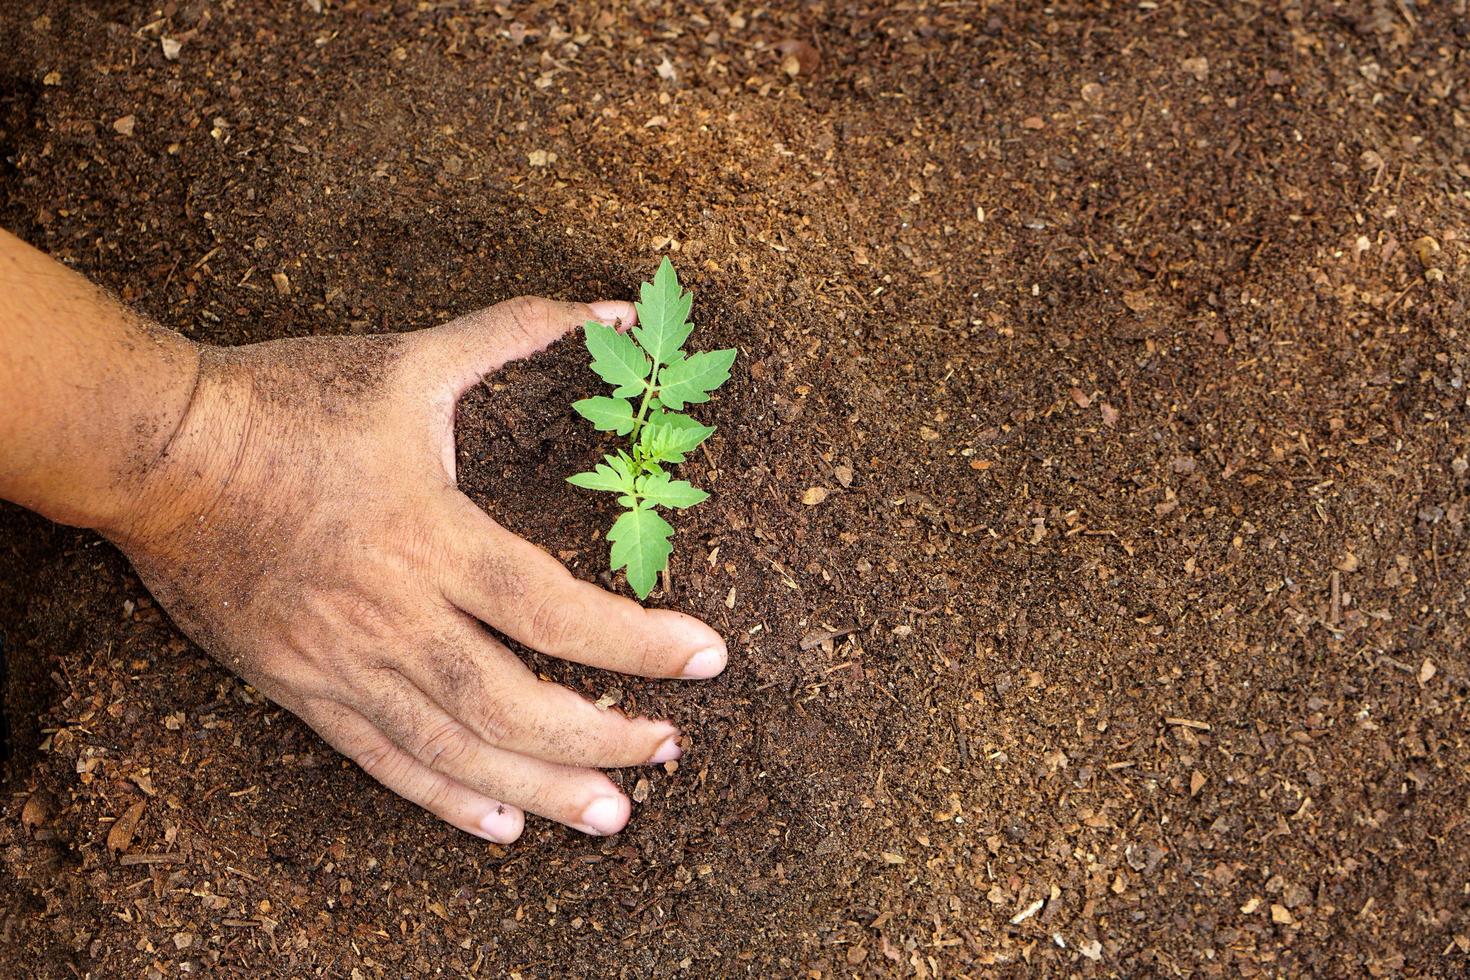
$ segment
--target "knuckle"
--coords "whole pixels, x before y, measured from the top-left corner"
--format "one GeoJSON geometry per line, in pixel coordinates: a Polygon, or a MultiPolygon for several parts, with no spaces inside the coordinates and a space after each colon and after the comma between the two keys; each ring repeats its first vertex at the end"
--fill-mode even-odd
{"type": "Polygon", "coordinates": [[[352,756],[354,762],[367,774],[380,781],[384,781],[389,774],[385,771],[394,754],[394,747],[385,740],[376,740],[358,749],[352,756]]]}
{"type": "Polygon", "coordinates": [[[538,335],[537,327],[546,315],[547,302],[539,297],[522,295],[511,298],[502,304],[502,310],[507,328],[525,339],[533,339],[538,335]]]}
{"type": "Polygon", "coordinates": [[[392,630],[391,617],[381,603],[369,596],[361,593],[354,593],[343,597],[340,601],[340,612],[341,628],[347,631],[347,635],[356,635],[368,639],[380,639],[389,635],[392,630]]]}
{"type": "Polygon", "coordinates": [[[564,609],[559,596],[548,592],[533,597],[529,600],[525,621],[530,634],[536,638],[536,645],[544,652],[564,649],[571,638],[574,628],[564,609]]]}
{"type": "Polygon", "coordinates": [[[516,801],[531,812],[547,816],[553,819],[562,819],[570,813],[572,808],[566,803],[566,794],[544,779],[539,779],[527,784],[523,791],[524,799],[516,801]]]}
{"type": "Polygon", "coordinates": [[[375,648],[371,645],[349,648],[336,646],[314,652],[311,660],[318,696],[331,697],[347,691],[373,697],[387,685],[397,681],[397,672],[390,666],[381,662],[379,657],[370,651],[375,648]]]}
{"type": "Polygon", "coordinates": [[[478,714],[478,723],[483,738],[492,745],[502,745],[512,740],[520,727],[517,722],[518,714],[514,706],[499,697],[491,697],[486,699],[478,714]]]}
{"type": "Polygon", "coordinates": [[[463,758],[469,749],[469,741],[464,731],[457,723],[446,722],[432,728],[420,742],[416,756],[425,766],[437,772],[442,772],[463,758]]]}
{"type": "Polygon", "coordinates": [[[597,766],[615,764],[626,754],[625,745],[633,739],[634,723],[617,708],[599,709],[575,691],[554,682],[541,681],[541,699],[559,721],[548,727],[550,733],[555,733],[558,748],[569,764],[597,766]]]}
{"type": "Polygon", "coordinates": [[[646,637],[650,635],[651,631],[641,631],[634,645],[631,656],[635,663],[637,674],[647,677],[664,677],[677,672],[672,666],[670,657],[667,651],[656,644],[648,641],[646,637]]]}
{"type": "Polygon", "coordinates": [[[421,797],[417,802],[425,809],[437,815],[442,815],[448,810],[456,791],[454,784],[447,778],[443,776],[436,776],[424,790],[421,797]]]}

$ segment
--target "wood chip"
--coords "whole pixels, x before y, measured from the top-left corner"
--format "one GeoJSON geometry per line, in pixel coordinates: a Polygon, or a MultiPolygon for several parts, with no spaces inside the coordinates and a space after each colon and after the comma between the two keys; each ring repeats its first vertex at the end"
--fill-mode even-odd
{"type": "Polygon", "coordinates": [[[1208,78],[1209,70],[1209,61],[1204,56],[1181,59],[1180,66],[1182,70],[1200,82],[1204,82],[1208,78]]]}
{"type": "Polygon", "coordinates": [[[28,798],[21,811],[21,820],[23,827],[29,830],[42,826],[49,821],[51,808],[49,800],[44,792],[38,791],[28,798]]]}
{"type": "Polygon", "coordinates": [[[125,854],[119,857],[118,863],[123,866],[162,864],[181,864],[186,862],[186,857],[182,854],[174,852],[172,853],[137,854],[125,854]]]}
{"type": "Polygon", "coordinates": [[[789,39],[776,42],[772,47],[783,56],[781,64],[782,71],[793,78],[799,75],[811,76],[820,65],[820,54],[812,44],[804,40],[789,39]]]}
{"type": "Polygon", "coordinates": [[[1044,899],[1037,899],[1010,919],[1010,924],[1017,925],[1034,915],[1041,910],[1044,904],[1044,899]]]}
{"type": "Polygon", "coordinates": [[[804,651],[810,650],[820,646],[827,641],[838,639],[860,631],[863,627],[855,626],[832,630],[822,630],[809,633],[799,641],[799,648],[804,651]]]}
{"type": "Polygon", "coordinates": [[[1123,295],[1124,305],[1131,311],[1137,313],[1143,313],[1152,308],[1153,302],[1150,293],[1146,290],[1124,290],[1123,295]]]}
{"type": "Polygon", "coordinates": [[[1166,717],[1164,721],[1166,725],[1185,727],[1200,731],[1208,732],[1213,730],[1210,724],[1195,720],[1177,717],[1166,717]]]}
{"type": "Polygon", "coordinates": [[[820,504],[826,500],[829,495],[829,491],[825,488],[821,487],[810,487],[803,495],[801,499],[802,503],[809,506],[815,506],[820,504]]]}
{"type": "Polygon", "coordinates": [[[145,802],[139,801],[128,808],[113,824],[107,836],[107,846],[113,853],[121,853],[127,851],[133,841],[137,827],[144,813],[145,802]]]}
{"type": "Polygon", "coordinates": [[[1412,242],[1410,249],[1422,265],[1427,268],[1434,266],[1440,254],[1441,246],[1435,238],[1428,236],[1424,236],[1412,242]]]}

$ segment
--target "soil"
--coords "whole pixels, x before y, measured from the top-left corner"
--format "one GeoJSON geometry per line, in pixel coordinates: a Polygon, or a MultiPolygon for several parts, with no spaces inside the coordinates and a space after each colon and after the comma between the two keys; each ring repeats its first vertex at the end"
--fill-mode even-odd
{"type": "MultiPolygon", "coordinates": [[[[544,673],[680,722],[693,740],[677,770],[620,774],[640,802],[625,833],[597,841],[536,820],[514,847],[486,846],[394,798],[178,635],[110,545],[10,507],[0,512],[0,604],[13,749],[0,806],[0,963],[8,976],[508,976],[1460,976],[1470,955],[1467,801],[1470,445],[1470,14],[1465,3],[780,3],[776,5],[212,0],[20,0],[0,11],[0,222],[173,328],[210,342],[416,329],[516,293],[624,297],[669,253],[694,287],[701,345],[741,347],[733,379],[699,414],[721,430],[687,472],[715,496],[681,517],[669,589],[653,599],[703,617],[730,637],[731,669],[709,685],[640,682],[537,660],[544,673]]],[[[461,407],[461,484],[499,519],[594,579],[605,569],[605,503],[562,483],[602,447],[566,406],[599,388],[574,342],[497,375],[461,407]]]]}

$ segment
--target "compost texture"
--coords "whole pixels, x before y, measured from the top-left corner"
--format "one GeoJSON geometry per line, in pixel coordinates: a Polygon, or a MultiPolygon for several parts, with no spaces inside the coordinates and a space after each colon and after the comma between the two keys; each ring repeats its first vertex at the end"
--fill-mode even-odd
{"type": "MultiPolygon", "coordinates": [[[[487,846],[395,798],[181,637],[109,544],[10,507],[0,510],[0,611],[12,753],[0,802],[0,963],[6,976],[479,976],[1456,976],[1470,954],[1467,691],[1470,78],[1466,2],[1154,3],[659,4],[203,0],[151,3],[7,2],[0,17],[0,222],[170,327],[210,343],[419,329],[522,292],[580,299],[627,297],[668,253],[694,288],[698,345],[740,347],[732,382],[695,413],[720,431],[683,472],[714,496],[681,516],[668,589],[651,600],[704,617],[730,640],[731,668],[710,684],[647,683],[532,657],[538,671],[628,709],[674,718],[691,737],[680,766],[617,774],[639,803],[627,831],[601,841],[535,819],[513,847],[487,846]]],[[[460,483],[499,520],[594,580],[605,574],[608,502],[563,483],[607,447],[567,406],[601,386],[574,339],[492,377],[460,406],[460,483]]]]}

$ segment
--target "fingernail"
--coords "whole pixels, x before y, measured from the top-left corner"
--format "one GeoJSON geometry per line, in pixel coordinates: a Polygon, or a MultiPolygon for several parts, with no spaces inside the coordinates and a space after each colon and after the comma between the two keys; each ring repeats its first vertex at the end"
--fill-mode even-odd
{"type": "Polygon", "coordinates": [[[589,304],[589,308],[598,320],[608,326],[615,326],[630,319],[629,303],[617,301],[598,301],[589,304]]]}
{"type": "Polygon", "coordinates": [[[619,797],[603,796],[592,801],[582,812],[580,829],[593,834],[604,836],[612,835],[622,829],[626,822],[623,802],[619,797]]]}
{"type": "Polygon", "coordinates": [[[510,843],[519,836],[522,826],[522,817],[507,807],[501,806],[487,814],[480,822],[480,836],[497,843],[510,843]]]}
{"type": "Polygon", "coordinates": [[[648,760],[649,764],[661,764],[682,758],[683,751],[677,742],[677,734],[668,737],[659,747],[648,760]]]}
{"type": "Polygon", "coordinates": [[[727,662],[727,655],[724,649],[720,647],[712,646],[703,649],[694,654],[684,666],[681,677],[692,679],[706,679],[716,676],[724,669],[727,662]]]}

